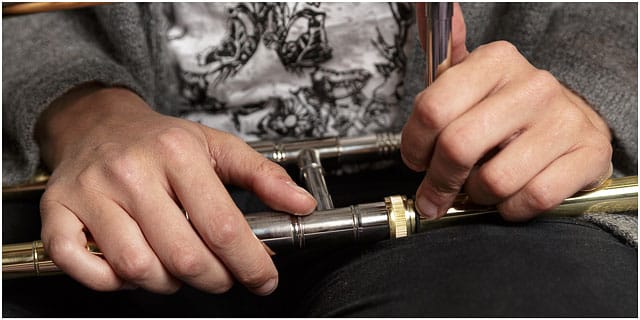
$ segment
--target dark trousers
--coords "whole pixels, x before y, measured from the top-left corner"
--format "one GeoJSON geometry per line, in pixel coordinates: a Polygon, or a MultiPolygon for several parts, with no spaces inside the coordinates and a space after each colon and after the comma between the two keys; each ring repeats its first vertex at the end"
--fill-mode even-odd
{"type": "MultiPolygon", "coordinates": [[[[372,317],[401,316],[424,317],[547,317],[638,317],[637,252],[597,226],[571,218],[542,218],[523,224],[506,223],[498,217],[490,217],[478,221],[446,227],[400,240],[388,241],[361,246],[348,246],[337,248],[321,248],[294,253],[276,255],[274,259],[280,274],[279,288],[269,297],[256,297],[239,285],[224,295],[208,295],[186,286],[174,295],[158,295],[140,290],[116,292],[95,292],[85,288],[66,276],[3,280],[3,316],[60,317],[323,317],[372,317]]],[[[328,177],[328,183],[336,206],[381,200],[381,196],[396,193],[412,194],[421,177],[396,168],[344,177],[328,177]],[[355,191],[365,185],[368,190],[355,191]]],[[[3,201],[3,243],[33,240],[38,237],[37,201],[3,201]]],[[[247,212],[265,209],[245,192],[233,191],[235,201],[247,212]]]]}

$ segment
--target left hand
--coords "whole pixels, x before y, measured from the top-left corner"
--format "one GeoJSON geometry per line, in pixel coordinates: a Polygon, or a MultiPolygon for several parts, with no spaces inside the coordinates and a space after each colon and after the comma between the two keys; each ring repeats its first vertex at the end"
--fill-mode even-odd
{"type": "Polygon", "coordinates": [[[466,192],[476,204],[496,205],[506,220],[525,220],[554,207],[578,191],[596,186],[611,175],[611,136],[607,125],[585,101],[563,85],[549,72],[535,68],[508,42],[500,41],[484,45],[469,53],[465,46],[465,27],[459,5],[454,8],[452,66],[416,97],[413,111],[403,129],[401,152],[405,164],[415,171],[426,170],[427,174],[417,191],[416,206],[421,215],[434,219],[443,216],[464,185],[466,192]]]}

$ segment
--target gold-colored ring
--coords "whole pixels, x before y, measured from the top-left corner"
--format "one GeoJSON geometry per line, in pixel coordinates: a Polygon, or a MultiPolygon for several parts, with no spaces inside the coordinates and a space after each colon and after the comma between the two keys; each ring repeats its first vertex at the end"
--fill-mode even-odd
{"type": "Polygon", "coordinates": [[[405,237],[409,234],[407,219],[407,215],[405,207],[405,196],[390,196],[385,198],[385,204],[387,208],[388,214],[389,225],[390,233],[390,238],[395,239],[405,237]]]}

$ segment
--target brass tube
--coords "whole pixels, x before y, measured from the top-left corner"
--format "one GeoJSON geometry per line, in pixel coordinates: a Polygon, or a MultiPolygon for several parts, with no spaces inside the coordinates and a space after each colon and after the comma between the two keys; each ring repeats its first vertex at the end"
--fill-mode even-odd
{"type": "Polygon", "coordinates": [[[425,54],[427,59],[425,77],[426,75],[426,85],[430,86],[440,74],[450,67],[451,63],[452,49],[452,26],[453,6],[453,2],[434,2],[432,3],[425,3],[426,29],[425,37],[424,41],[426,50],[425,54]]]}
{"type": "Polygon", "coordinates": [[[108,2],[29,2],[25,3],[3,4],[2,13],[4,15],[13,15],[30,14],[51,11],[75,9],[80,8],[99,5],[108,4],[108,2]]]}
{"type": "MultiPolygon", "coordinates": [[[[380,133],[354,137],[339,138],[335,137],[300,140],[285,142],[269,141],[259,141],[247,143],[255,150],[268,159],[282,165],[288,165],[295,164],[303,150],[316,150],[320,160],[335,158],[339,161],[363,159],[371,160],[377,157],[381,159],[396,155],[400,147],[400,133],[380,133]]],[[[45,189],[49,176],[48,172],[40,171],[27,183],[22,185],[6,186],[2,188],[3,199],[33,199],[39,197],[45,189]]]]}
{"type": "MultiPolygon", "coordinates": [[[[361,204],[349,207],[318,211],[308,216],[300,217],[278,212],[265,212],[246,215],[247,221],[258,238],[276,252],[319,246],[339,245],[347,243],[370,242],[398,238],[459,222],[466,219],[496,213],[496,207],[478,206],[470,202],[467,196],[461,194],[443,218],[433,221],[428,221],[420,218],[415,212],[413,201],[402,196],[387,197],[384,202],[361,204]]],[[[576,216],[586,213],[611,213],[637,211],[638,205],[638,195],[637,176],[608,179],[599,188],[589,192],[582,192],[565,200],[557,207],[544,214],[552,216],[576,216]]],[[[41,241],[30,243],[3,245],[3,277],[36,276],[59,271],[44,250],[41,241]]],[[[93,254],[99,254],[99,250],[91,243],[88,248],[93,254]]]]}
{"type": "MultiPolygon", "coordinates": [[[[637,176],[630,176],[619,178],[612,178],[605,181],[598,188],[588,192],[580,192],[573,196],[565,200],[558,206],[544,213],[543,216],[577,216],[592,213],[606,213],[613,214],[622,212],[637,211],[638,207],[638,180],[637,176]]],[[[431,221],[418,218],[416,232],[421,232],[480,216],[497,213],[497,209],[492,206],[480,206],[470,202],[468,196],[461,194],[456,199],[453,205],[441,219],[431,221]]]]}
{"type": "Polygon", "coordinates": [[[329,193],[324,176],[324,170],[322,166],[318,152],[314,149],[305,149],[299,154],[298,165],[300,169],[300,173],[301,179],[305,182],[307,189],[313,196],[317,202],[316,210],[320,211],[334,208],[332,199],[329,193]]]}

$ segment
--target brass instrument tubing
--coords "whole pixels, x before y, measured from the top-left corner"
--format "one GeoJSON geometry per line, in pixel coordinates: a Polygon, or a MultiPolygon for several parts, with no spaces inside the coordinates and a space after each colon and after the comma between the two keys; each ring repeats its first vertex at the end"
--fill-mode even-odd
{"type": "Polygon", "coordinates": [[[426,49],[426,57],[427,59],[425,76],[427,86],[431,85],[435,79],[451,65],[452,47],[452,26],[453,6],[453,2],[435,2],[433,3],[425,3],[426,17],[426,29],[424,42],[426,49]]]}
{"type": "Polygon", "coordinates": [[[328,190],[324,176],[324,170],[321,163],[318,151],[313,149],[304,149],[299,156],[298,163],[300,170],[300,174],[302,179],[305,183],[309,191],[317,201],[317,205],[316,210],[320,211],[334,208],[333,202],[328,190]]]}
{"type": "MultiPolygon", "coordinates": [[[[467,196],[460,195],[444,217],[434,221],[422,220],[415,212],[413,201],[402,196],[386,197],[385,202],[367,203],[348,207],[317,211],[307,216],[294,216],[279,212],[265,212],[250,214],[245,216],[253,231],[260,240],[276,252],[313,247],[343,245],[349,243],[371,242],[408,236],[416,232],[423,232],[468,218],[497,213],[496,207],[478,206],[470,202],[467,196]]],[[[557,207],[544,214],[553,216],[576,216],[585,213],[609,213],[637,211],[638,205],[638,195],[637,176],[609,179],[594,191],[579,193],[565,200],[557,207]]],[[[30,243],[22,244],[3,245],[3,276],[32,275],[54,272],[58,270],[45,253],[41,241],[37,241],[34,246],[30,243]],[[43,248],[36,252],[33,248],[43,248]]],[[[100,254],[96,247],[91,245],[87,248],[94,254],[100,254]]]]}
{"type": "Polygon", "coordinates": [[[28,3],[3,4],[2,13],[4,15],[13,15],[30,14],[50,11],[65,10],[81,8],[92,6],[108,4],[108,2],[26,2],[28,3]]]}
{"type": "MultiPolygon", "coordinates": [[[[354,137],[340,138],[336,137],[302,140],[287,142],[265,141],[250,142],[249,145],[268,159],[282,165],[288,165],[295,164],[303,150],[312,149],[317,151],[320,159],[336,158],[340,161],[364,158],[370,159],[377,157],[382,158],[389,157],[396,154],[400,147],[400,133],[380,133],[354,137]]],[[[37,198],[44,190],[49,176],[46,172],[39,172],[29,184],[13,186],[3,186],[3,199],[37,198]]]]}
{"type": "Polygon", "coordinates": [[[281,142],[275,141],[265,141],[249,142],[248,144],[264,156],[274,162],[284,165],[294,164],[303,150],[310,149],[318,150],[320,159],[336,158],[340,161],[365,157],[371,158],[372,156],[387,157],[394,154],[399,150],[401,133],[379,133],[355,137],[346,137],[342,138],[336,137],[281,142]]]}

